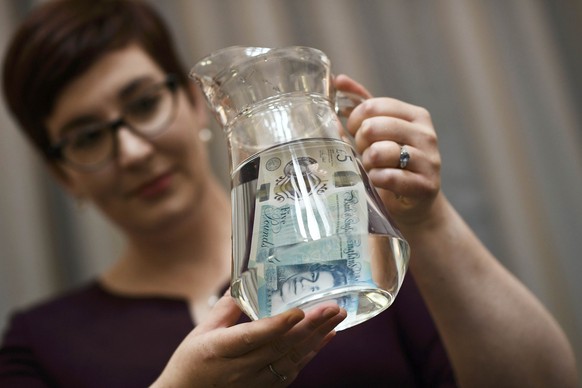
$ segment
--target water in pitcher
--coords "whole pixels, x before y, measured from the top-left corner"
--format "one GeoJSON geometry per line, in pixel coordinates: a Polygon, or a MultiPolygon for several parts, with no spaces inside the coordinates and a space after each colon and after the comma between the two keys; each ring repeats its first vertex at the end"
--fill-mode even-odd
{"type": "Polygon", "coordinates": [[[256,319],[273,315],[293,307],[299,307],[306,310],[318,304],[331,301],[345,308],[349,315],[336,330],[349,328],[376,315],[391,305],[403,279],[409,254],[408,245],[392,227],[378,198],[352,148],[342,140],[319,138],[288,142],[263,150],[240,165],[232,174],[233,236],[233,280],[231,294],[251,318],[256,319]]]}
{"type": "Polygon", "coordinates": [[[337,329],[349,328],[376,315],[392,303],[402,283],[409,255],[408,245],[395,228],[350,145],[340,140],[343,129],[340,118],[347,118],[351,110],[362,101],[362,97],[335,90],[330,61],[322,51],[306,47],[270,48],[248,47],[230,47],[210,54],[195,65],[189,74],[200,86],[209,105],[227,138],[231,164],[233,223],[233,257],[231,293],[248,316],[254,319],[271,316],[292,307],[308,309],[319,303],[338,303],[347,310],[348,316],[337,329]]]}

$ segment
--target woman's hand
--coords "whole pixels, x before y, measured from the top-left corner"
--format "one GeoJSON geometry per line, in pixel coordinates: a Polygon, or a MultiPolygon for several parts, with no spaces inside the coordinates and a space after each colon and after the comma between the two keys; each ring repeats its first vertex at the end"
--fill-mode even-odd
{"type": "Polygon", "coordinates": [[[236,325],[241,312],[230,295],[225,295],[216,304],[209,317],[188,335],[174,353],[167,366],[152,387],[253,387],[286,386],[294,380],[299,372],[334,335],[334,329],[346,316],[346,312],[333,303],[319,306],[306,313],[299,309],[293,309],[273,317],[236,325]]]}
{"type": "Polygon", "coordinates": [[[362,156],[362,162],[385,205],[401,228],[413,227],[429,218],[440,189],[440,156],[437,144],[437,137],[429,114],[425,109],[391,98],[372,98],[371,94],[361,85],[345,75],[340,75],[335,78],[335,85],[338,90],[357,94],[367,99],[355,108],[350,115],[347,122],[347,130],[354,136],[356,149],[362,156]],[[400,168],[400,153],[404,145],[411,158],[405,168],[400,168]]]}
{"type": "Polygon", "coordinates": [[[354,135],[356,148],[362,155],[363,164],[391,214],[411,247],[410,268],[442,338],[460,386],[493,386],[501,381],[507,386],[576,386],[575,360],[570,346],[562,330],[540,302],[492,256],[440,191],[440,156],[437,145],[437,138],[429,114],[425,109],[390,98],[373,98],[366,89],[346,76],[338,76],[334,82],[338,90],[359,94],[367,99],[353,110],[347,122],[347,129],[354,135]],[[405,144],[411,157],[404,169],[399,167],[401,148],[405,144]]]}

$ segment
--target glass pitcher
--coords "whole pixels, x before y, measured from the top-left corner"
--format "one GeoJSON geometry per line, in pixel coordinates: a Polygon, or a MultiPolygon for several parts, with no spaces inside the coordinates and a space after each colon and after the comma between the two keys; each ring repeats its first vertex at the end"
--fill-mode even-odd
{"type": "Polygon", "coordinates": [[[339,117],[357,104],[357,98],[334,90],[330,61],[322,51],[307,47],[269,48],[247,47],[230,47],[213,53],[200,61],[191,69],[190,76],[201,88],[209,106],[224,130],[228,144],[231,167],[232,229],[232,267],[231,294],[245,313],[253,319],[274,315],[292,307],[299,307],[306,310],[322,302],[333,301],[347,310],[348,316],[336,329],[341,330],[370,319],[391,305],[402,283],[409,257],[409,246],[393,224],[351,145],[343,140],[346,135],[339,117]]]}

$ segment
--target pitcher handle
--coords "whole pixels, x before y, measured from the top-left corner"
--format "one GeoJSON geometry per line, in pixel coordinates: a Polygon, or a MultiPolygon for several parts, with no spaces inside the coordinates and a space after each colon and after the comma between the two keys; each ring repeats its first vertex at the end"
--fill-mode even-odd
{"type": "MultiPolygon", "coordinates": [[[[342,118],[347,119],[355,107],[367,99],[355,93],[337,91],[335,98],[335,111],[338,116],[342,118]]],[[[343,140],[350,144],[351,146],[355,148],[355,140],[352,134],[344,128],[343,129],[344,135],[342,135],[343,140]]]]}
{"type": "Polygon", "coordinates": [[[348,117],[356,106],[366,100],[365,98],[357,94],[348,92],[337,91],[335,98],[335,111],[337,115],[344,118],[348,118],[348,117]]]}

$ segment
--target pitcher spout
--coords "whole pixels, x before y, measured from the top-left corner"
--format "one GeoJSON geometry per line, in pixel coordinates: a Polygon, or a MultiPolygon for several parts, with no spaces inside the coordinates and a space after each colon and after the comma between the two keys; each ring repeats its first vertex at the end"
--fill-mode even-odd
{"type": "MultiPolygon", "coordinates": [[[[207,101],[209,107],[216,117],[217,121],[224,127],[233,118],[238,114],[237,107],[233,105],[229,93],[235,92],[232,86],[226,86],[239,75],[240,71],[238,67],[249,59],[266,53],[272,49],[266,48],[237,46],[233,46],[216,51],[205,57],[193,66],[188,76],[197,83],[202,91],[207,101]]],[[[244,86],[244,78],[239,80],[244,86]]],[[[241,86],[233,86],[238,89],[241,86]]]]}
{"type": "Polygon", "coordinates": [[[323,52],[309,47],[266,48],[256,47],[232,46],[215,52],[200,60],[191,70],[189,75],[201,88],[210,108],[221,125],[225,127],[237,116],[252,107],[268,99],[291,93],[299,93],[316,94],[325,97],[330,97],[331,86],[330,62],[323,52]]]}
{"type": "Polygon", "coordinates": [[[232,171],[245,160],[270,147],[292,141],[309,138],[340,138],[341,127],[334,105],[335,90],[333,86],[330,61],[324,53],[317,49],[299,46],[280,48],[268,48],[233,46],[213,53],[199,61],[190,71],[190,78],[197,82],[201,89],[211,111],[224,130],[230,152],[232,171]]]}

